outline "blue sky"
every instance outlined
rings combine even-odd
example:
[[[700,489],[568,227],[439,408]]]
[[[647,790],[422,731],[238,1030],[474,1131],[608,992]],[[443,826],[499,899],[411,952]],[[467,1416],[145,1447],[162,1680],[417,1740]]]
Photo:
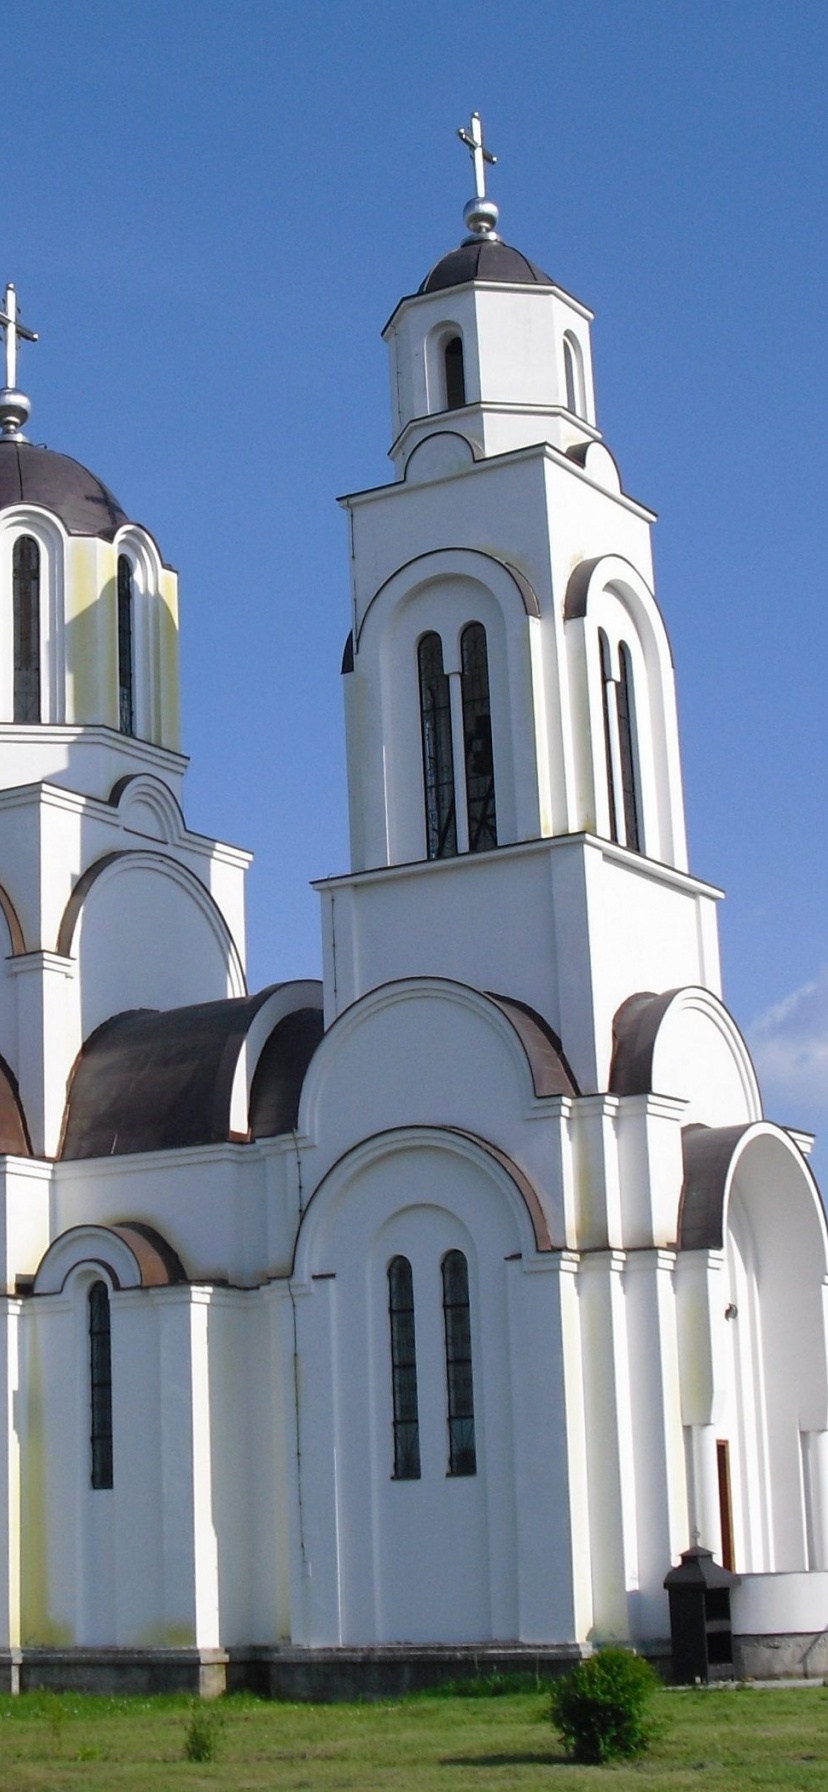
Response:
[[[503,234],[593,308],[599,421],[629,490],[657,509],[657,586],[676,656],[692,869],[729,891],[722,918],[726,1000],[754,1041],[771,1111],[788,1123],[828,1127],[825,752],[826,573],[823,538],[828,444],[824,177],[828,132],[828,7],[813,0],[512,0],[512,4],[296,0],[28,0],[4,21],[6,116],[0,212],[0,279],[16,280],[24,315],[42,335],[21,357],[21,380],[35,401],[30,436],[85,460],[152,531],[181,574],[189,824],[254,849],[249,911],[252,983],[319,970],[318,924],[310,878],[347,867],[339,658],[348,620],[346,537],[335,495],[386,479],[390,427],[385,354],[378,332],[394,305],[459,238],[470,170],[454,130],[477,106],[499,159],[492,183]]]

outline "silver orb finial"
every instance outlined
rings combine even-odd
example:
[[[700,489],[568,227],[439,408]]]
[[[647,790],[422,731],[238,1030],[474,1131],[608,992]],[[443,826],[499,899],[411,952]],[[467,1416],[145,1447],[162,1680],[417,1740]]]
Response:
[[[27,396],[17,388],[17,347],[19,338],[33,342],[38,340],[37,334],[21,324],[18,317],[16,291],[13,283],[8,283],[5,290],[4,309],[0,311],[0,326],[3,330],[5,339],[5,384],[0,390],[0,439],[25,441],[21,427],[27,420],[31,412],[31,403]]]
[[[466,204],[463,215],[466,227],[474,238],[497,240],[498,207],[485,193],[485,164],[495,165],[497,158],[484,144],[481,115],[475,111],[471,116],[469,127],[459,127],[457,134],[469,150],[473,165],[475,185],[475,197]]]

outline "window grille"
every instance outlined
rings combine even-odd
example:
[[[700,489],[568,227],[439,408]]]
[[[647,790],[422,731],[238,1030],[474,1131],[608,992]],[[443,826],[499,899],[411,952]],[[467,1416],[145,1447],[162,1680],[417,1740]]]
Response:
[[[404,1256],[396,1256],[388,1268],[389,1310],[392,1376],[394,1464],[394,1479],[417,1479],[421,1476],[419,1435],[415,1324],[412,1271],[410,1263]]]
[[[22,723],[41,722],[40,642],[40,549],[35,539],[24,535],[15,542],[13,552],[13,592],[14,672],[13,713],[14,721]]]
[[[486,633],[482,625],[476,622],[465,627],[461,640],[463,722],[469,842],[470,852],[487,850],[497,845],[496,807]]]
[[[96,1281],[91,1288],[89,1296],[91,1487],[96,1490],[111,1489],[113,1484],[111,1338],[109,1290],[103,1281]]]
[[[442,1266],[443,1304],[445,1335],[449,1448],[449,1476],[476,1475],[476,1460],[468,1273],[466,1258],[460,1251],[452,1250],[443,1258]]]
[[[118,629],[119,730],[129,736],[135,735],[134,698],[134,646],[133,635],[134,617],[132,568],[129,559],[123,555],[118,558],[117,587]]]
[[[445,382],[446,390],[446,408],[450,410],[464,407],[466,403],[463,344],[461,337],[455,336],[446,343],[444,350]]]
[[[634,729],[634,699],[631,657],[627,646],[621,642],[619,649],[619,678],[617,690],[620,756],[625,835],[625,845],[637,851],[641,851],[640,806],[636,775]]]
[[[418,655],[424,783],[427,858],[432,859],[453,856],[457,853],[456,823],[449,680],[443,669],[442,643],[438,634],[431,631],[420,640]]]

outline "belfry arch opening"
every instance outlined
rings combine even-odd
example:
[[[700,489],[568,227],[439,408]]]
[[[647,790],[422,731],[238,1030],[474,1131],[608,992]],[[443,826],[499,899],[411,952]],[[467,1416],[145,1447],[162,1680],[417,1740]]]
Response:
[[[14,656],[13,718],[16,723],[41,722],[40,586],[41,580],[39,543],[31,536],[23,535],[15,541],[13,551],[13,622]]]
[[[445,407],[448,411],[465,407],[467,401],[466,390],[464,353],[462,336],[454,334],[445,341],[442,352],[445,394]]]

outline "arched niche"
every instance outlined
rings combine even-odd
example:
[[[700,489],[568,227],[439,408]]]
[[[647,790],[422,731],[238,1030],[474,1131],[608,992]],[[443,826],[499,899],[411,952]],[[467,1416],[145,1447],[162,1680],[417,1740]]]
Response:
[[[117,626],[118,562],[123,559],[129,563],[132,593],[132,690],[133,732],[136,737],[175,749],[179,747],[178,728],[178,620],[176,578],[172,570],[164,565],[153,537],[140,526],[130,523],[122,527],[114,537],[115,575],[112,583],[113,625]]]
[[[14,664],[13,563],[15,545],[23,536],[33,539],[39,551],[40,723],[60,724],[67,719],[66,696],[66,625],[65,602],[67,535],[55,517],[38,506],[20,504],[0,514],[0,722],[14,722]]]
[[[828,1229],[818,1187],[798,1147],[781,1128],[762,1122],[740,1127],[687,1127],[684,1136],[685,1178],[678,1225],[680,1326],[684,1333],[683,1367],[685,1416],[707,1429],[727,1470],[732,1498],[735,1567],[742,1572],[791,1572],[826,1566],[825,1512],[828,1507],[828,1355],[826,1351],[826,1295],[828,1291]],[[708,1298],[699,1300],[706,1279],[693,1270],[708,1258],[722,1267],[706,1277]],[[707,1405],[697,1405],[702,1388],[707,1388]]]
[[[366,863],[399,863],[426,857],[426,842],[418,656],[419,642],[430,632],[440,636],[444,674],[455,682],[452,733],[456,753],[462,750],[461,706],[462,636],[469,624],[478,623],[485,629],[499,843],[537,836],[540,830],[539,777],[535,721],[527,693],[534,691],[530,619],[538,616],[538,599],[523,576],[491,556],[470,550],[439,550],[419,557],[400,568],[376,593],[364,612],[355,643],[355,681],[349,696],[348,728],[352,808],[365,830],[363,855]]]
[[[608,739],[603,670],[605,654],[600,637],[604,635],[612,680],[619,683],[622,647],[628,656],[635,769],[639,790],[644,852],[648,856],[686,871],[687,864],[674,677],[669,641],[663,619],[653,594],[642,574],[622,557],[609,555],[579,563],[569,578],[564,606],[573,708],[580,822],[607,838],[614,838],[608,782]]]
[[[159,852],[137,850],[109,854],[89,867],[76,884],[62,920],[56,948],[60,955],[76,957],[79,967],[80,1033],[85,1038],[108,1016],[133,1008],[168,1008],[245,994],[246,985],[239,953],[216,902],[199,880],[177,861]]]

